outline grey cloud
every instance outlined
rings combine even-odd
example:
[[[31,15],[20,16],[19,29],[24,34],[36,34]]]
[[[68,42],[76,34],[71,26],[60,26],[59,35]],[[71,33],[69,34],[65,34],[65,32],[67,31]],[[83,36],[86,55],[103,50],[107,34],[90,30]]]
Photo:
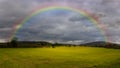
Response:
[[[88,23],[83,23],[83,21],[82,20],[84,19],[80,19],[79,21],[75,22],[68,20],[72,17],[73,18],[74,16],[72,11],[71,14],[72,12],[72,16],[70,15],[68,15],[65,17],[61,15],[60,17],[52,15],[43,17],[44,18],[40,19],[35,18],[31,19],[32,21],[28,21],[31,23],[27,24],[27,22],[24,27],[23,25],[23,29],[22,27],[20,31],[19,31],[17,36],[20,37],[24,37],[19,39],[23,40],[27,40],[25,39],[34,40],[32,39],[37,40],[52,40],[56,41],[56,40],[60,42],[60,41],[63,42],[73,41],[78,40],[83,40],[87,42],[94,41],[97,39],[95,38],[101,37],[100,33],[96,28],[96,27],[92,25],[93,26],[89,25],[90,26],[86,25]],[[35,22],[32,20],[36,19],[34,20],[38,22]],[[102,40],[104,39],[99,39]],[[34,31],[31,31],[32,30]]]
[[[74,16],[69,19],[69,20],[73,22],[84,20],[88,20],[88,18],[84,16]]]
[[[79,9],[84,9],[94,15],[98,16],[99,22],[104,25],[99,25],[107,27],[105,28],[108,34],[109,34],[108,36],[111,40],[113,42],[120,42],[120,37],[119,33],[120,29],[120,11],[119,7],[120,5],[120,1],[116,0],[76,0],[36,0],[0,0],[0,41],[2,41],[8,39],[11,33],[12,35],[13,31],[13,30],[17,20],[18,21],[25,17],[34,9],[39,6],[41,6],[44,4],[50,4],[55,3],[61,5],[70,6],[75,7]],[[35,19],[27,22],[32,24],[25,24],[19,31],[17,35],[22,40],[30,40],[28,39],[35,40],[50,40],[54,41],[55,40],[61,42],[72,42],[72,43],[77,41],[82,42],[80,41],[85,42],[99,40],[103,40],[103,37],[102,39],[101,34],[97,28],[96,30],[96,27],[90,24],[88,24],[87,18],[76,13],[68,12],[64,12],[60,13],[53,13],[53,15],[49,16],[49,14],[43,15],[39,17],[35,17]],[[34,21],[34,25],[33,23]]]

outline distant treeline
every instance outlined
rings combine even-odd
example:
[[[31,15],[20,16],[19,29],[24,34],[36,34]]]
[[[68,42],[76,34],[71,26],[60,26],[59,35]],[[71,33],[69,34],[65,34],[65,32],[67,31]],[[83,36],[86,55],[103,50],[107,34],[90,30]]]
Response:
[[[46,42],[34,42],[24,41],[20,41],[18,42],[12,42],[4,43],[0,43],[0,48],[29,48],[42,47],[54,47],[54,45],[50,43]]]
[[[6,43],[0,43],[0,48],[35,48],[42,47],[40,48],[45,47],[49,47],[53,48],[61,46],[73,47],[84,46],[94,47],[98,47],[111,48],[120,49],[120,45],[119,44],[115,44],[106,42],[95,42],[83,44],[77,45],[71,44],[67,44],[53,43],[55,44],[44,41],[37,41],[39,42],[31,41],[14,41],[13,39],[13,41]]]
[[[44,41],[34,42],[36,41],[12,41],[10,42],[4,43],[0,43],[0,48],[35,48],[42,47],[40,48],[45,47],[50,47],[54,48],[60,46],[68,46],[69,47],[74,46],[76,45],[69,44],[65,44],[53,43],[55,44]]]

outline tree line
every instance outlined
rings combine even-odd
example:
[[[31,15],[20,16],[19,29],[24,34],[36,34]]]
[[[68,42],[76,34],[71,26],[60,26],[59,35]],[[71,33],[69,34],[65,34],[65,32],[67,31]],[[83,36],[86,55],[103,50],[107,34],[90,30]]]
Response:
[[[14,38],[9,42],[5,43],[0,43],[0,48],[32,48],[45,47],[49,47],[54,48],[60,46],[74,47],[79,46],[85,46],[94,47],[98,47],[111,48],[120,49],[120,45],[111,43],[107,43],[103,42],[105,43],[102,42],[96,43],[97,42],[84,44],[77,45],[71,44],[67,44],[53,43],[55,44],[44,41],[34,42],[36,41],[18,41],[18,40],[16,37]]]

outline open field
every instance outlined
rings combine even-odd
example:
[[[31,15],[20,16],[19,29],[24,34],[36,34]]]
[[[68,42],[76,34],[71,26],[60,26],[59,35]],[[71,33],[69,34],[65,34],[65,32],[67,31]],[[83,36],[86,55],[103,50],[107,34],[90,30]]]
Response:
[[[118,49],[109,49],[103,48],[87,47],[57,47],[55,48],[0,48],[0,68],[120,68],[120,50]]]

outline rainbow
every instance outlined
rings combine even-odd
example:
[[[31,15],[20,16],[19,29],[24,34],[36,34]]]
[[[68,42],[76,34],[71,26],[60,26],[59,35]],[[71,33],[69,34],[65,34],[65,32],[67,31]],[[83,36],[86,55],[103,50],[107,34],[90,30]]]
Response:
[[[19,22],[17,22],[17,24],[15,26],[12,36],[11,35],[10,40],[15,37],[16,34],[20,28],[22,28],[23,25],[29,20],[33,17],[39,14],[41,14],[47,11],[52,10],[59,10],[57,9],[61,10],[59,9],[64,10],[68,10],[79,13],[80,14],[86,17],[91,21],[93,25],[97,27],[97,28],[100,32],[103,37],[104,37],[104,41],[108,41],[108,38],[106,32],[105,34],[105,29],[102,27],[101,27],[99,22],[97,18],[98,17],[96,17],[93,15],[92,15],[86,11],[85,10],[81,10],[76,8],[71,7],[59,6],[48,6],[46,7],[40,7],[32,11],[28,16],[24,18]]]

